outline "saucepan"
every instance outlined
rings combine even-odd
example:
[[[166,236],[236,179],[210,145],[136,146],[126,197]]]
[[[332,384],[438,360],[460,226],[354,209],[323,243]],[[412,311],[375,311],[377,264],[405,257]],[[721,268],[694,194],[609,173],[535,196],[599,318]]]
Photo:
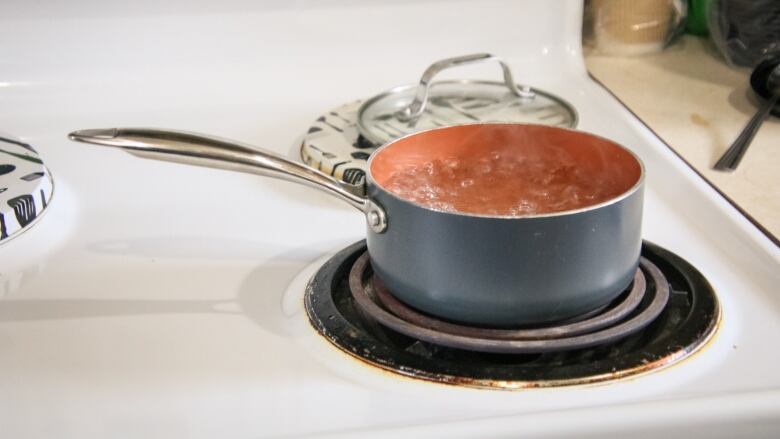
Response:
[[[407,135],[378,148],[368,160],[366,197],[354,195],[329,176],[265,150],[237,142],[190,133],[139,128],[90,129],[70,133],[71,140],[120,148],[139,157],[239,171],[285,179],[324,190],[363,212],[367,225],[367,245],[373,270],[394,296],[416,309],[447,320],[480,326],[515,327],[553,322],[571,318],[608,304],[629,286],[637,268],[640,253],[644,174],[643,164],[630,150],[610,140],[584,132],[541,125],[489,123],[444,127]],[[516,195],[526,191],[530,198],[517,200]]]

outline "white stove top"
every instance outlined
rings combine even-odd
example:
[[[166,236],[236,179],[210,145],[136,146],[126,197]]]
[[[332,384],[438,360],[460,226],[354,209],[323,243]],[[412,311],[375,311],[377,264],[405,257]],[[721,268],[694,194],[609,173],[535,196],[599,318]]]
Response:
[[[766,436],[780,428],[780,355],[775,347],[780,331],[780,251],[673,154],[662,142],[586,75],[580,52],[578,1],[404,2],[332,0],[323,2],[178,2],[159,6],[150,0],[110,6],[98,1],[34,6],[25,1],[6,5],[0,21],[0,128],[36,146],[54,174],[55,194],[45,216],[32,230],[0,246],[0,424],[5,437],[249,437],[314,435],[491,437],[563,435],[657,437],[733,436],[733,430]],[[562,96],[578,108],[581,128],[613,139],[636,151],[648,168],[643,236],[687,259],[708,278],[720,298],[724,317],[719,334],[702,351],[669,369],[611,384],[508,392],[467,389],[416,381],[373,369],[345,355],[316,335],[306,320],[301,301],[305,282],[326,256],[364,237],[364,220],[350,208],[306,188],[246,175],[140,160],[120,152],[69,142],[65,134],[78,128],[148,126],[190,130],[245,141],[293,156],[307,125],[323,110],[415,79],[432,60],[482,50],[505,57],[519,80]],[[492,78],[494,65],[451,73]]]

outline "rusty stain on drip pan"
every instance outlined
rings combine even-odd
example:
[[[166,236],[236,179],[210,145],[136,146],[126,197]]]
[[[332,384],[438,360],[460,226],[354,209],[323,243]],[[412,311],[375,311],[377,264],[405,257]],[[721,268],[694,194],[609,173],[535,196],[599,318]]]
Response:
[[[438,383],[470,387],[508,390],[596,383],[619,379],[661,369],[691,355],[707,342],[716,331],[720,320],[720,307],[714,292],[706,280],[695,268],[674,254],[646,241],[641,255],[660,272],[652,274],[644,264],[643,269],[648,291],[668,290],[668,301],[658,315],[643,328],[621,338],[585,348],[532,353],[503,353],[481,352],[444,346],[410,337],[381,325],[360,306],[353,296],[349,284],[350,272],[365,251],[365,242],[361,241],[346,248],[325,263],[310,281],[305,294],[305,308],[311,324],[324,338],[343,351],[372,366],[404,376]],[[652,305],[655,294],[645,294],[639,304],[619,323],[634,318]],[[605,313],[617,307],[618,303],[608,306]]]

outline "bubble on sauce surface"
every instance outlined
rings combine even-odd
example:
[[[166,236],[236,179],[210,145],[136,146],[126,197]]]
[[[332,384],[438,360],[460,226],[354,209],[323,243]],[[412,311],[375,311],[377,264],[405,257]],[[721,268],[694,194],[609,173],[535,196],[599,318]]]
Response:
[[[518,216],[573,210],[605,201],[617,195],[615,185],[578,165],[573,158],[563,153],[540,155],[508,154],[504,151],[481,151],[478,156],[469,160],[453,157],[432,160],[421,163],[408,165],[391,173],[384,185],[388,191],[406,200],[441,211],[485,214],[489,215]]]

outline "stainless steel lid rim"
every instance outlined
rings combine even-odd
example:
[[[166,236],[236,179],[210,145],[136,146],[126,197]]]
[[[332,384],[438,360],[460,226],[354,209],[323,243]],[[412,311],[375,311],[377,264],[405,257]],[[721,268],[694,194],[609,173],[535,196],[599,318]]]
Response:
[[[398,131],[389,127],[376,126],[376,122],[390,120],[385,116],[380,116],[378,121],[369,120],[368,109],[384,99],[397,95],[412,91],[416,88],[418,84],[404,84],[387,90],[364,101],[360,106],[358,110],[356,122],[359,132],[368,142],[376,147],[382,146],[392,140],[420,131],[416,129],[408,132]],[[562,122],[554,125],[563,128],[575,128],[579,121],[579,115],[573,106],[555,94],[530,86],[531,91],[537,96],[549,100],[549,105],[541,108],[548,109],[548,114],[542,116],[546,119],[552,119],[555,114],[562,118]],[[464,87],[479,86],[490,86],[504,89],[504,84],[495,81],[463,79],[437,81],[431,84],[431,90],[437,90],[436,86],[460,86]],[[457,124],[501,122],[508,123],[529,123],[529,120],[517,120],[513,118],[481,120],[472,116],[456,122]],[[399,99],[399,105],[405,103],[407,99]],[[382,131],[384,135],[375,134],[376,129]],[[536,123],[541,123],[542,119],[534,118]]]

